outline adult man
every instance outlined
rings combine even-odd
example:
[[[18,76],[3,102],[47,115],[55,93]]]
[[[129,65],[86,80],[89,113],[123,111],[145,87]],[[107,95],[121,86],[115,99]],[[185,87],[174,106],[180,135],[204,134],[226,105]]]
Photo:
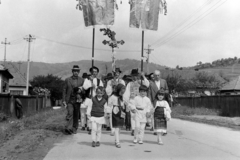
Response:
[[[125,87],[125,83],[124,80],[120,79],[120,75],[122,71],[121,72],[120,68],[116,68],[115,70],[113,79],[108,80],[106,88],[106,92],[109,98],[111,96],[114,91],[116,86],[120,83],[124,85]],[[114,129],[112,127],[112,117],[110,112],[110,117],[109,122],[108,122],[108,118],[106,123],[110,123],[110,127],[112,132],[111,131],[111,135],[114,135]],[[109,128],[106,129],[109,130]]]
[[[99,69],[96,67],[94,66],[89,69],[89,70],[91,74],[91,76],[89,76],[89,79],[87,83],[91,86],[90,97],[91,98],[95,96],[96,94],[96,90],[98,86],[102,86],[103,88],[103,83],[98,77],[97,79],[98,72],[99,74]]]
[[[72,71],[73,75],[65,80],[65,82],[63,88],[63,105],[68,108],[67,109],[68,112],[66,118],[68,121],[65,130],[66,133],[70,134],[74,133],[75,135],[77,132],[78,127],[78,123],[80,108],[80,103],[82,102],[78,102],[76,91],[79,87],[83,86],[84,80],[84,79],[78,76],[80,71],[80,69],[78,65],[74,65],[72,69]]]
[[[155,98],[157,91],[158,93],[158,90],[162,89],[166,92],[164,93],[169,93],[167,82],[163,79],[161,79],[161,74],[160,70],[155,70],[154,73],[154,81],[151,81],[149,87],[149,93],[148,95],[153,105],[154,103]],[[153,117],[151,119],[152,124],[152,128],[151,130],[153,131],[154,124]],[[154,105],[153,107],[155,107]]]
[[[128,83],[126,89],[126,90],[123,96],[124,100],[126,103],[131,105],[134,100],[134,99],[138,94],[139,96],[139,88],[141,84],[141,83],[146,86],[149,87],[149,82],[145,76],[144,73],[139,74],[138,71],[138,69],[133,69],[131,72],[132,79],[133,81]],[[131,127],[132,131],[131,135],[134,136],[135,124],[135,114],[136,113],[130,112],[131,116]],[[131,107],[128,108],[131,110]]]

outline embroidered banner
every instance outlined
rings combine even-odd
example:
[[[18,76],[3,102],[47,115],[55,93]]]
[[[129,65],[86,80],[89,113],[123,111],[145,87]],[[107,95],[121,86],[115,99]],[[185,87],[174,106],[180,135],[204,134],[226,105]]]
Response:
[[[167,5],[165,0],[130,0],[130,27],[133,28],[140,28],[148,30],[158,30],[158,26],[159,12],[161,13],[165,12],[164,13],[165,16],[167,13]]]
[[[99,25],[113,25],[114,23],[114,0],[82,0],[81,2],[83,13],[84,20],[85,24],[86,27],[90,26]]]

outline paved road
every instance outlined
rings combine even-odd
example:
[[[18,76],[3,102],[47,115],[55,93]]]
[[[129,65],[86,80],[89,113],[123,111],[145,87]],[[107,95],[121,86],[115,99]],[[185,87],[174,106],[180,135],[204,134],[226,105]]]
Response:
[[[113,160],[128,159],[141,159],[184,160],[193,160],[197,159],[210,160],[220,160],[218,159],[227,160],[240,160],[240,131],[233,130],[228,128],[220,127],[197,123],[174,119],[172,119],[168,124],[168,135],[163,138],[164,145],[163,146],[156,144],[157,138],[148,130],[145,132],[145,140],[143,145],[132,143],[133,138],[130,134],[130,132],[122,131],[121,134],[121,142],[122,148],[116,148],[114,145],[114,137],[110,136],[109,132],[103,131],[101,146],[97,148],[91,147],[91,136],[85,132],[79,131],[79,133],[68,137],[64,139],[53,148],[46,156],[44,160],[64,160],[97,159],[102,159],[104,160],[109,159]]]

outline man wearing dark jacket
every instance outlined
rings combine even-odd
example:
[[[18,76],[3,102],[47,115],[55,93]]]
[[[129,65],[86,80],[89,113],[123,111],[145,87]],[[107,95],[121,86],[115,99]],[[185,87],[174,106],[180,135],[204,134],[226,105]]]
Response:
[[[78,121],[80,109],[80,103],[82,103],[77,100],[76,88],[83,86],[84,80],[84,79],[78,76],[80,71],[80,70],[79,66],[75,65],[74,65],[72,69],[72,71],[73,75],[65,80],[64,86],[63,89],[63,104],[66,108],[67,106],[67,113],[68,111],[66,118],[68,122],[67,123],[65,130],[66,133],[70,134],[74,133],[75,134],[77,133],[78,125]]]

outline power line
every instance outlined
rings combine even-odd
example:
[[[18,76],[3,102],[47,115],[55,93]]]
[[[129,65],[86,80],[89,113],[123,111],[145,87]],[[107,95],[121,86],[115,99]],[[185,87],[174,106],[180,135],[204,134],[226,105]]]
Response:
[[[202,10],[205,6],[209,5],[212,1],[213,0],[206,0],[208,1],[204,1],[206,2],[201,6],[194,12],[180,23],[180,24],[175,27],[167,33],[161,38],[150,45],[154,45],[154,44],[159,42],[160,41],[161,41],[165,38],[169,36],[169,34],[173,33],[174,31],[178,29],[182,26],[195,15]]]
[[[87,47],[76,45],[66,43],[57,41],[42,37],[38,36],[36,36],[37,38],[47,41],[63,45],[73,47],[85,49],[93,49],[91,47]],[[140,50],[119,50],[116,52],[140,52]],[[110,51],[111,53],[111,50],[107,49],[94,48],[96,49],[94,50],[106,51]]]
[[[214,7],[219,3],[220,3],[220,1],[218,2],[213,6],[204,13],[208,12],[206,15],[203,14],[198,17],[199,18],[195,20],[186,26],[182,29],[166,39],[159,43],[157,48],[161,47],[164,43],[165,44],[177,36],[184,32],[191,27],[207,16],[222,5],[227,1],[227,0],[223,2],[222,3],[212,10],[210,10]],[[209,12],[207,11],[211,11]]]

